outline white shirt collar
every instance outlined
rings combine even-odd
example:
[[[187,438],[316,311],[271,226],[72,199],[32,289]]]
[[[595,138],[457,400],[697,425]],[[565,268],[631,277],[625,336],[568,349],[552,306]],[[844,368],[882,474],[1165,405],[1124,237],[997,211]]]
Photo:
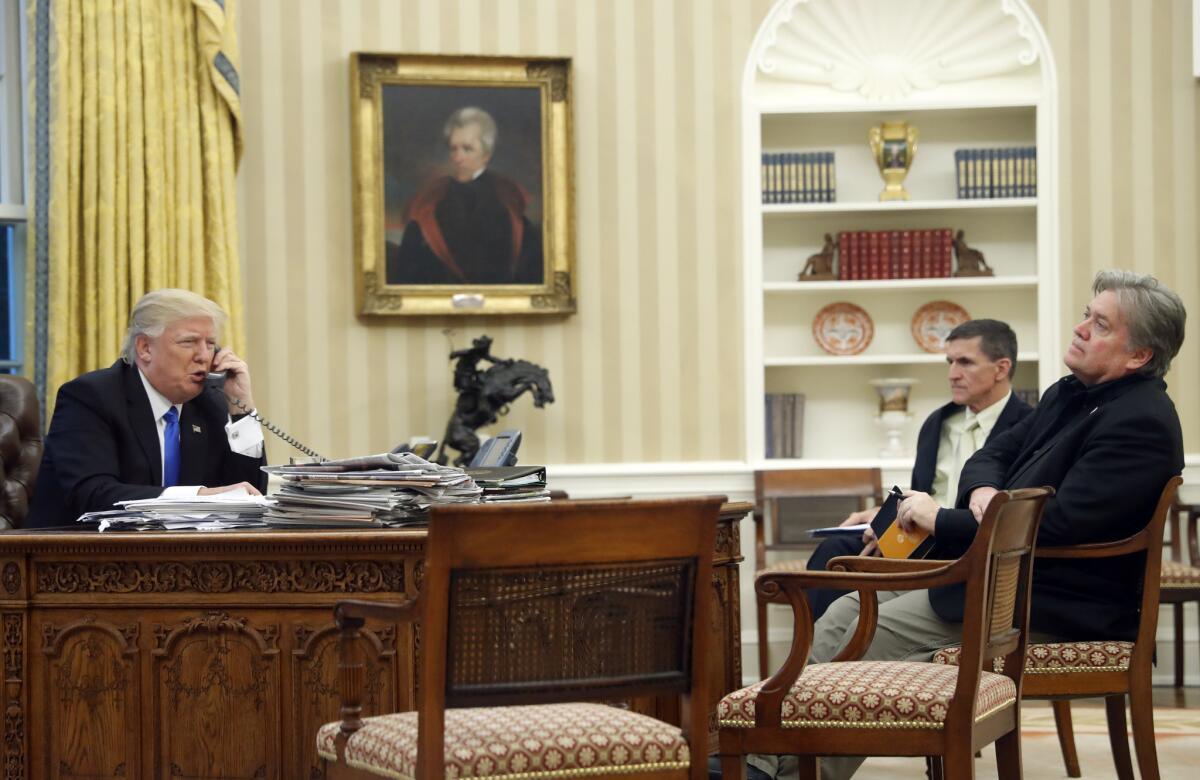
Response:
[[[153,387],[138,365],[137,369],[139,377],[146,391],[151,408],[153,417],[156,422],[160,421],[169,408],[174,407],[180,416],[182,404],[173,404],[163,395]]]
[[[1011,389],[1005,396],[991,405],[981,410],[976,415],[969,407],[965,408],[965,424],[969,425],[972,420],[977,419],[981,430],[985,436],[989,435],[1012,395]]]

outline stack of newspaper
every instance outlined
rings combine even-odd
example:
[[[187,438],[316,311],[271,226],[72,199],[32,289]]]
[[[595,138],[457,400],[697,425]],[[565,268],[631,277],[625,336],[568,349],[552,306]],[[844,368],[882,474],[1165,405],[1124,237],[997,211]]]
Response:
[[[270,500],[262,496],[251,495],[241,488],[224,493],[176,498],[160,497],[117,502],[123,508],[83,514],[78,518],[78,522],[98,522],[100,531],[182,530],[223,531],[265,527],[264,514]]]
[[[268,466],[263,469],[282,478],[284,485],[272,497],[265,518],[269,526],[315,526],[352,527],[421,525],[427,523],[429,505],[441,503],[472,503],[478,501],[482,491],[462,469],[437,465],[410,452],[390,453],[311,464]]]

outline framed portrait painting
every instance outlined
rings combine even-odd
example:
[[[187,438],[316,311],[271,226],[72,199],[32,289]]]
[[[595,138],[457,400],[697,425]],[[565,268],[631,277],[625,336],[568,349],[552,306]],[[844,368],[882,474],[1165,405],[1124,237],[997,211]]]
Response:
[[[358,308],[363,315],[558,314],[574,312],[573,162],[570,61],[563,59],[354,53],[351,60],[354,215]]]

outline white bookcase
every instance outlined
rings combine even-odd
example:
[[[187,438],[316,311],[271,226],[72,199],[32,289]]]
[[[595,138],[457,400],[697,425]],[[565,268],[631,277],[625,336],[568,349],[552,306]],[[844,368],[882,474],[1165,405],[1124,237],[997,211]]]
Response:
[[[1015,387],[1044,389],[1062,373],[1060,356],[1065,336],[1058,311],[1056,77],[1045,36],[1031,9],[1018,0],[780,0],[761,24],[743,78],[743,153],[747,459],[756,469],[860,465],[907,471],[910,460],[879,457],[884,440],[872,378],[914,377],[907,440],[913,443],[921,420],[948,397],[944,356],[923,352],[911,336],[910,322],[918,307],[937,299],[958,303],[973,317],[992,317],[1010,322],[1021,344]],[[984,253],[995,277],[851,281],[796,281],[807,257],[822,248],[824,235],[843,231],[912,230],[928,228],[963,229],[967,242]],[[966,200],[956,198],[955,149],[1037,146],[1038,197]],[[779,151],[834,151],[836,203],[763,204],[761,193],[761,154]],[[905,184],[912,200],[879,202],[883,184],[867,141],[868,129],[886,120],[904,120],[918,128],[918,146]],[[844,300],[866,309],[874,324],[874,339],[860,355],[838,356],[824,353],[812,335],[812,321],[822,306]],[[804,393],[803,459],[765,459],[764,393]]]

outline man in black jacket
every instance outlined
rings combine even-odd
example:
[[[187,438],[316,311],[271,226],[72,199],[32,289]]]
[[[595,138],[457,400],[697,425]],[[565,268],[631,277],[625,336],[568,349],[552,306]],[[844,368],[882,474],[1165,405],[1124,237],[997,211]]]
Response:
[[[1165,483],[1183,468],[1182,431],[1163,378],[1183,342],[1186,313],[1180,298],[1154,278],[1126,271],[1103,271],[1095,277],[1092,300],[1077,325],[1064,361],[1072,373],[1049,387],[1033,414],[987,443],[962,469],[956,509],[931,508],[918,494],[903,501],[898,510],[901,523],[935,533],[934,558],[959,557],[971,543],[988,502],[999,490],[1050,485],[1057,493],[1046,503],[1037,543],[1055,545],[1114,541],[1138,532],[1150,518]],[[1136,630],[1138,563],[1135,555],[1097,571],[1069,562],[1040,561],[1034,568],[1030,637],[1037,642],[1132,638]],[[877,632],[863,660],[929,660],[936,649],[961,642],[962,588],[945,588],[880,595]],[[838,599],[815,625],[811,660],[828,662],[852,635],[858,619],[857,593]],[[821,761],[822,780],[850,778],[862,760],[843,756]],[[795,765],[785,757],[755,756],[751,761],[774,777],[795,777]]]
[[[1031,407],[1012,393],[1011,380],[1016,368],[1018,349],[1016,335],[1007,323],[991,319],[977,319],[960,324],[948,335],[946,344],[949,382],[952,400],[929,415],[920,429],[910,484],[911,491],[928,494],[939,504],[952,507],[962,464],[979,448],[1024,418],[1032,411]],[[838,556],[863,554],[868,540],[840,536],[826,539],[814,551],[806,563],[809,570],[824,570],[831,559]],[[829,589],[809,589],[807,596],[814,620],[819,619],[833,601],[848,591]],[[852,514],[842,525],[854,525],[869,522],[878,510],[874,508]]]
[[[88,373],[61,386],[47,436],[33,504],[26,527],[67,525],[86,512],[113,509],[117,500],[221,493],[240,487],[255,495],[266,489],[265,460],[261,428],[246,412],[254,408],[248,366],[230,350],[215,347],[227,314],[212,301],[185,290],[165,289],[146,294],[133,308],[121,359],[108,368]],[[207,372],[225,373],[224,394],[203,391]]]

